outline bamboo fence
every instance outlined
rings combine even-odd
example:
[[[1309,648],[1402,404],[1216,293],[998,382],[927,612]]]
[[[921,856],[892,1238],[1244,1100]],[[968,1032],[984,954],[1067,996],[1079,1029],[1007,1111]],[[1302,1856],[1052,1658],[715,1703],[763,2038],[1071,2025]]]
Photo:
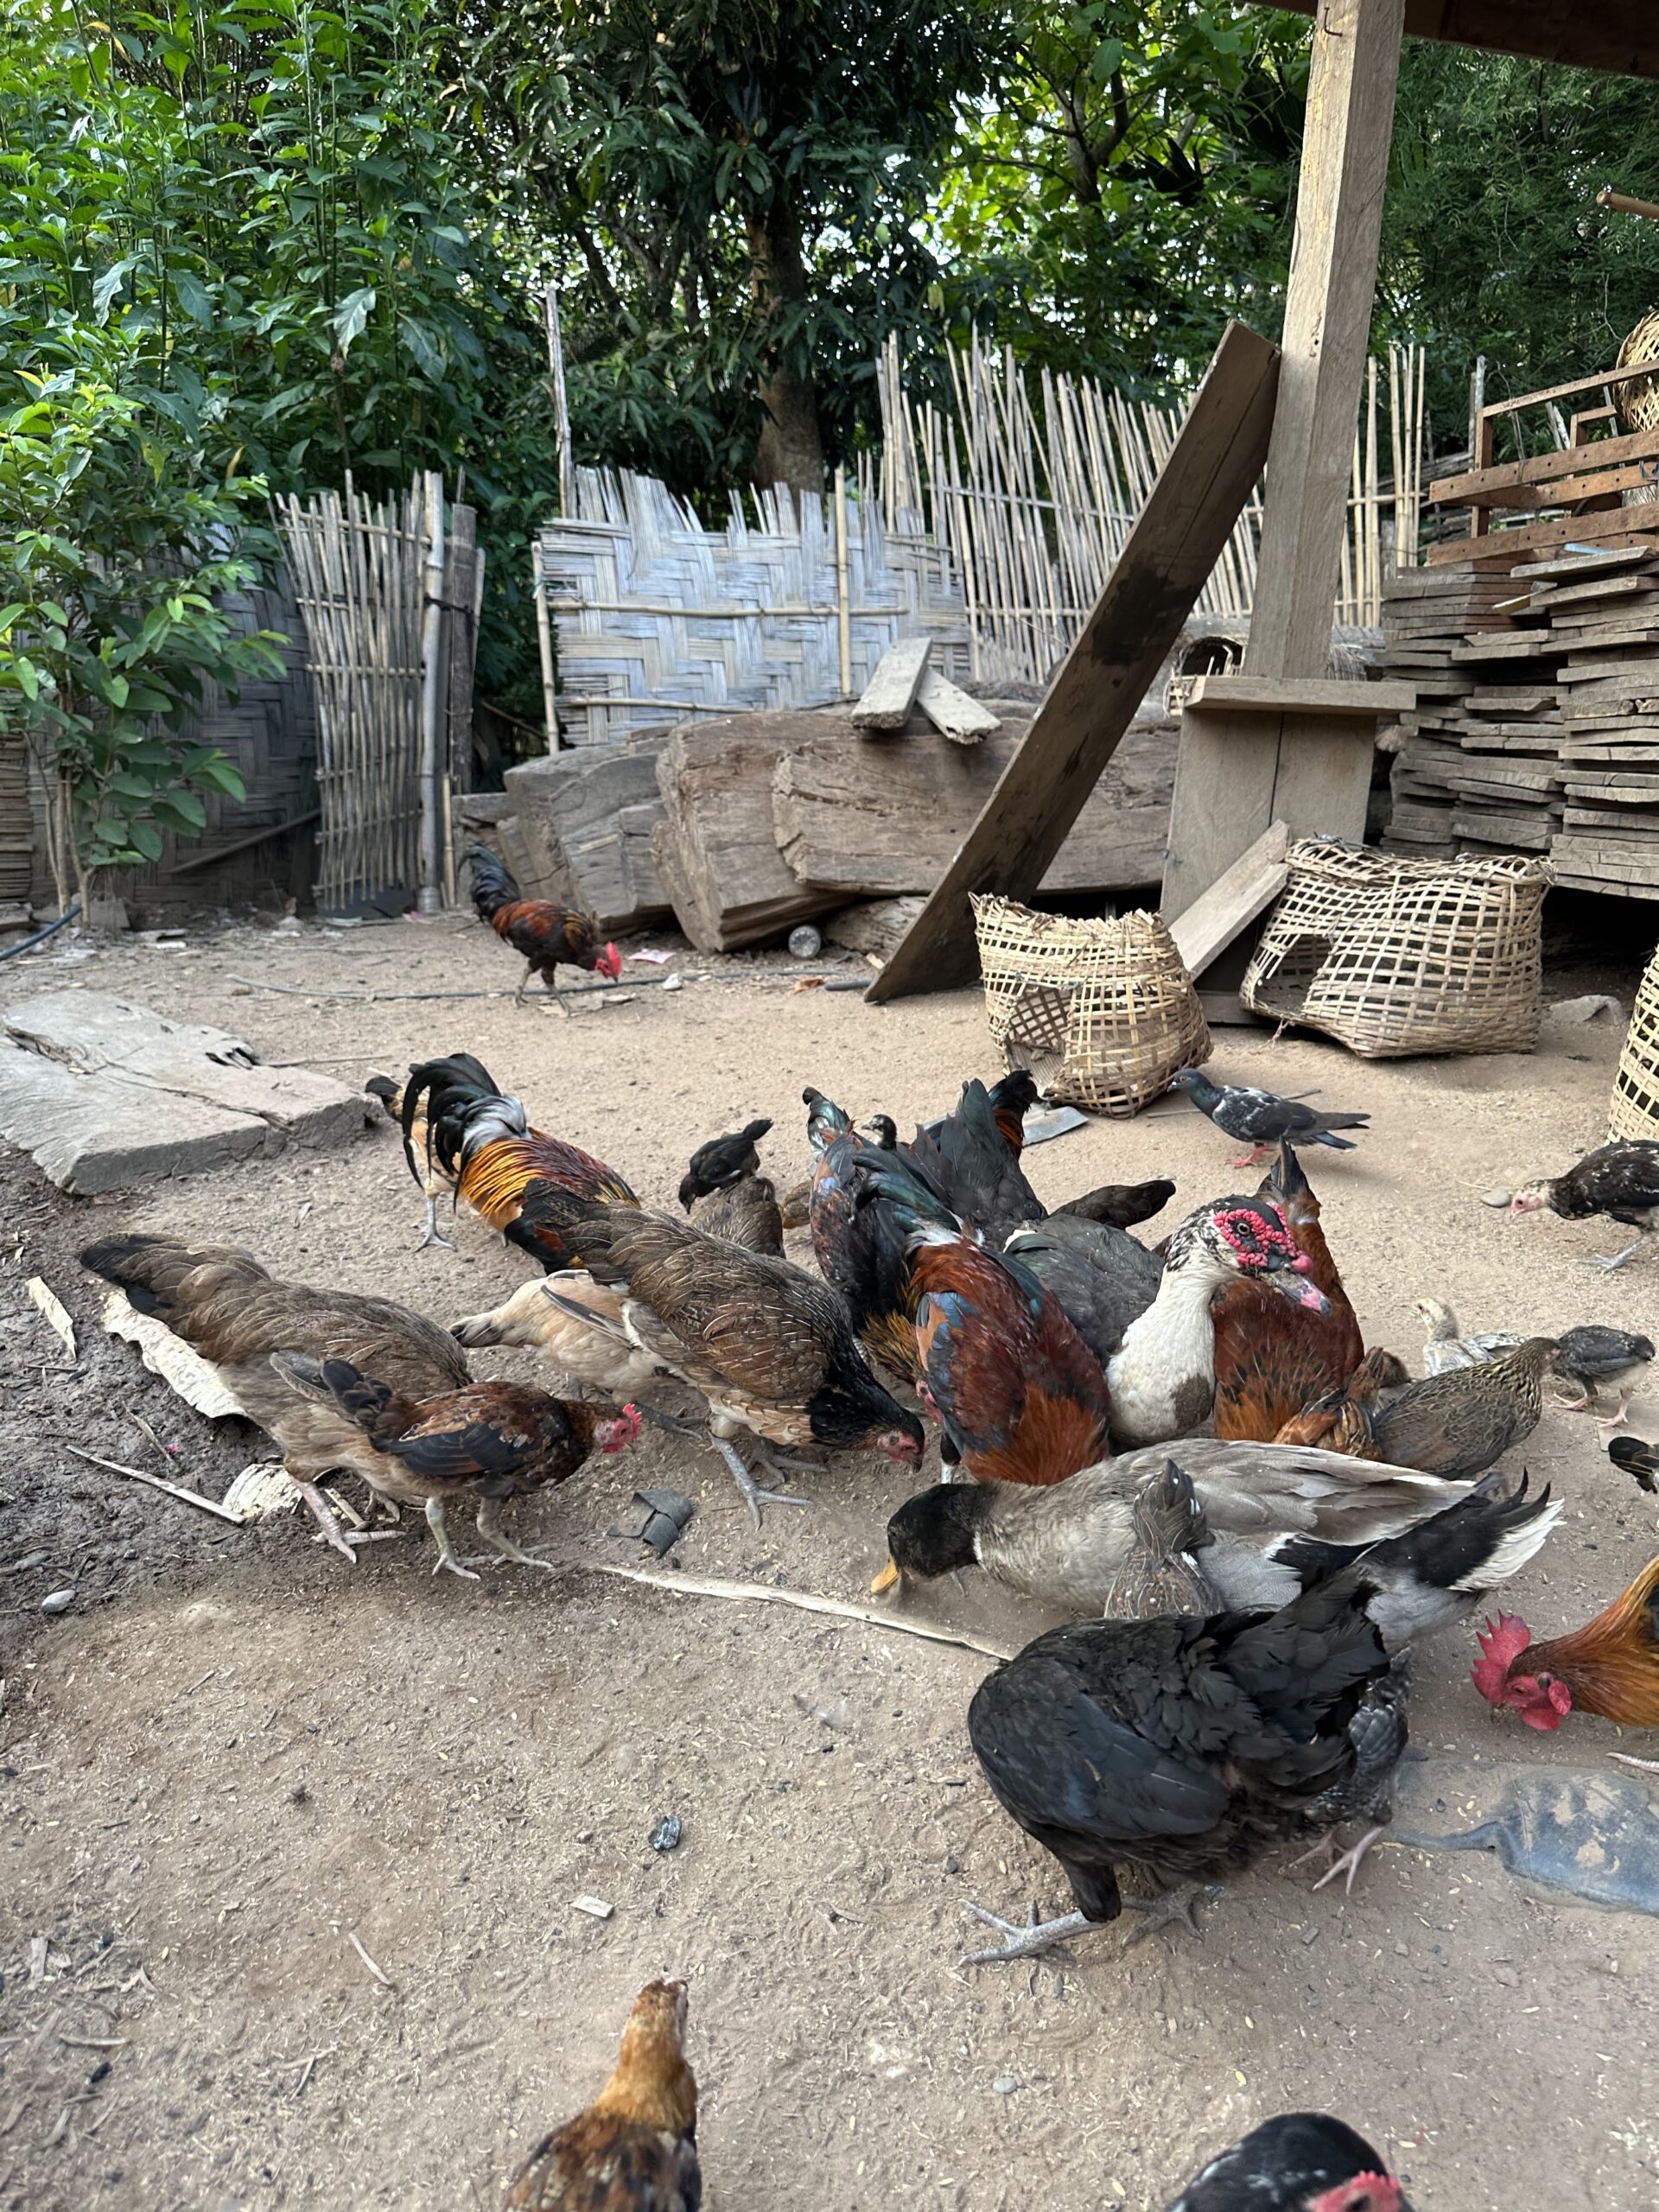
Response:
[[[968,346],[947,349],[954,405],[944,410],[907,392],[896,337],[889,339],[877,365],[884,433],[881,454],[860,462],[860,499],[879,503],[889,532],[921,531],[950,550],[963,576],[974,642],[974,675],[1043,682],[1082,627],[1174,441],[1185,405],[1132,403],[1096,379],[1042,370],[1034,379],[975,335]],[[1335,621],[1363,627],[1378,625],[1387,552],[1415,564],[1425,439],[1423,348],[1391,347],[1385,402],[1379,364],[1373,359],[1357,430]],[[1253,600],[1263,504],[1257,486],[1194,608],[1202,616],[1248,623]],[[1387,502],[1381,472],[1381,416],[1386,404],[1392,474]]]
[[[423,882],[422,847],[423,720],[440,715],[435,744],[438,859],[433,892],[453,889],[448,797],[470,782],[470,709],[480,569],[472,510],[457,504],[442,543],[445,568],[435,624],[429,619],[429,496],[442,496],[417,480],[407,493],[378,503],[356,491],[348,475],[346,493],[276,499],[276,514],[306,632],[318,715],[317,787],[321,813],[316,897],[329,910],[412,892]]]

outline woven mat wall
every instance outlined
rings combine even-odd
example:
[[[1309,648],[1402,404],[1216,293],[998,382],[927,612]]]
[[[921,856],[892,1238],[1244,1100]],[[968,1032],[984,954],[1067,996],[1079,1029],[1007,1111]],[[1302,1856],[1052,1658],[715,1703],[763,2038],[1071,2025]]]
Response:
[[[558,707],[568,743],[613,743],[630,730],[704,709],[713,713],[820,705],[842,696],[835,521],[831,502],[772,491],[755,495],[753,517],[735,500],[726,531],[712,532],[659,481],[631,474],[578,470],[578,516],[548,525],[533,542],[534,575],[556,621],[560,688]],[[861,691],[887,647],[899,635],[925,632],[934,639],[933,667],[958,683],[969,677],[969,638],[964,600],[947,550],[925,538],[886,535],[875,507],[847,501],[851,691]]]

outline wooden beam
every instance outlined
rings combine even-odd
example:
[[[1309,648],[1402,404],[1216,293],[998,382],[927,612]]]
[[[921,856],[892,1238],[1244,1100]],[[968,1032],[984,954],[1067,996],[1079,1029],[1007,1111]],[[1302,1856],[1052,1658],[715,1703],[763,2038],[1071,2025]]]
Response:
[[[1288,830],[1283,821],[1275,821],[1255,843],[1172,925],[1172,937],[1190,974],[1200,975],[1276,897],[1287,879]]]
[[[1269,443],[1279,357],[1276,347],[1241,325],[1230,324],[1167,458],[1080,635],[1054,677],[1020,748],[921,914],[866,995],[876,1001],[958,985],[977,972],[969,894],[988,891],[1027,899],[1041,881],[1176,639],[1260,474]]]
[[[1243,677],[1257,680],[1325,678],[1353,449],[1354,426],[1367,355],[1398,65],[1403,0],[1322,0],[1313,38],[1279,393],[1268,460],[1262,543]],[[1363,836],[1372,754],[1327,713],[1200,712],[1184,716],[1161,908],[1178,918],[1281,817],[1294,835]]]
[[[1659,78],[1659,43],[1655,41],[1652,0],[1597,0],[1593,7],[1582,0],[1406,0],[1404,29],[1408,35],[1590,69],[1648,78]],[[1255,0],[1255,4],[1283,6],[1308,16],[1318,12],[1316,0]]]
[[[1530,550],[1564,544],[1592,543],[1599,538],[1632,540],[1649,532],[1659,535],[1659,504],[1618,508],[1527,524],[1491,533],[1478,541],[1478,559],[1485,563],[1507,558],[1511,563]],[[1424,565],[1439,567],[1469,561],[1477,541],[1453,538],[1428,546]]]
[[[1548,453],[1525,460],[1432,481],[1426,495],[1430,504],[1467,504],[1514,486],[1553,484],[1558,480],[1575,478],[1592,470],[1659,457],[1659,430],[1649,429]]]
[[[1215,674],[1198,677],[1185,706],[1185,712],[1244,710],[1281,713],[1304,710],[1329,715],[1381,716],[1409,711],[1416,702],[1416,688],[1409,683],[1365,682],[1319,677],[1295,677],[1270,680],[1246,675]]]

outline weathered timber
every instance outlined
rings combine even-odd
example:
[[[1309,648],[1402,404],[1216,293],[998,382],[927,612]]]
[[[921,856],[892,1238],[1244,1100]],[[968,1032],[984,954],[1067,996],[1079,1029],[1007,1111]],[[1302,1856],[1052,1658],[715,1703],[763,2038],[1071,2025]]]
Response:
[[[1277,380],[1278,350],[1244,327],[1230,325],[1157,479],[1083,631],[1052,680],[1020,747],[914,926],[868,994],[875,1001],[962,982],[977,969],[969,894],[988,890],[1025,899],[1035,891],[1122,738],[1226,543],[1266,458]]]
[[[1201,974],[1276,897],[1287,879],[1288,830],[1283,821],[1275,821],[1246,853],[1179,917],[1172,927],[1172,937],[1190,974]]]
[[[1007,723],[995,735],[967,750],[931,733],[897,747],[851,747],[833,729],[780,757],[773,776],[773,810],[779,849],[801,882],[848,897],[930,892],[944,875],[963,840],[1019,752],[1022,732]],[[1155,882],[1161,874],[1176,747],[1173,724],[1162,722],[1132,728],[1088,799],[1039,887],[1051,893],[1122,890]]]
[[[852,709],[852,721],[856,729],[889,733],[903,728],[922,680],[931,641],[925,636],[897,639],[883,654],[869,682]]]
[[[822,928],[825,940],[845,950],[875,955],[884,960],[893,954],[921,910],[925,900],[919,896],[909,895],[861,902],[830,917]]]
[[[998,715],[931,668],[925,668],[917,690],[914,704],[941,735],[960,745],[974,745],[999,728]]]
[[[661,880],[683,930],[699,950],[728,951],[773,940],[798,923],[847,903],[844,888],[809,888],[793,874],[779,851],[773,817],[772,778],[780,758],[795,749],[829,736],[863,760],[879,749],[859,745],[850,718],[800,711],[747,714],[725,721],[683,726],[673,732],[658,755],[657,775],[664,815],[652,831],[652,847]]]
[[[524,836],[534,849],[537,861],[536,886],[520,880],[527,895],[555,898],[591,913],[606,934],[657,926],[669,920],[673,905],[657,872],[651,833],[664,812],[656,766],[670,732],[636,732],[623,744],[577,747],[511,767],[502,780]]]

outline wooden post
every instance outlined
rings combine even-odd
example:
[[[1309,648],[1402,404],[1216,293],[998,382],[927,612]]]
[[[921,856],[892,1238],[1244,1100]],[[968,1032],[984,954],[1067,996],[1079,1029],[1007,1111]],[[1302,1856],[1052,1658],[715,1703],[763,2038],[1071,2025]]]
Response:
[[[1345,503],[1367,354],[1405,0],[1321,0],[1315,24],[1279,392],[1267,466],[1266,504],[1244,673],[1266,679],[1323,677],[1328,667],[1332,619],[1345,525]],[[1280,818],[1293,835],[1363,836],[1372,755],[1367,724],[1289,712],[1280,717],[1219,715],[1184,720],[1161,905],[1166,918],[1177,918]]]
[[[900,945],[867,993],[873,1001],[950,987],[973,978],[976,963],[969,894],[990,890],[1023,899],[1036,891],[1110,759],[1217,562],[1262,470],[1273,418],[1277,350],[1241,325],[1228,329],[1089,620],[1056,675],[1022,742],[955,859]]]
[[[562,331],[556,286],[550,282],[544,290],[544,324],[556,414],[561,514],[568,518],[575,513],[575,486],[562,341]]]
[[[443,903],[443,809],[448,793],[443,766],[448,684],[443,656],[445,548],[443,478],[441,472],[428,472],[424,478],[426,549],[422,636],[422,723],[418,911],[423,914],[440,911]]]
[[[835,532],[835,557],[837,599],[837,625],[840,694],[845,698],[852,695],[849,527],[845,468],[838,465],[835,472],[834,490]]]

